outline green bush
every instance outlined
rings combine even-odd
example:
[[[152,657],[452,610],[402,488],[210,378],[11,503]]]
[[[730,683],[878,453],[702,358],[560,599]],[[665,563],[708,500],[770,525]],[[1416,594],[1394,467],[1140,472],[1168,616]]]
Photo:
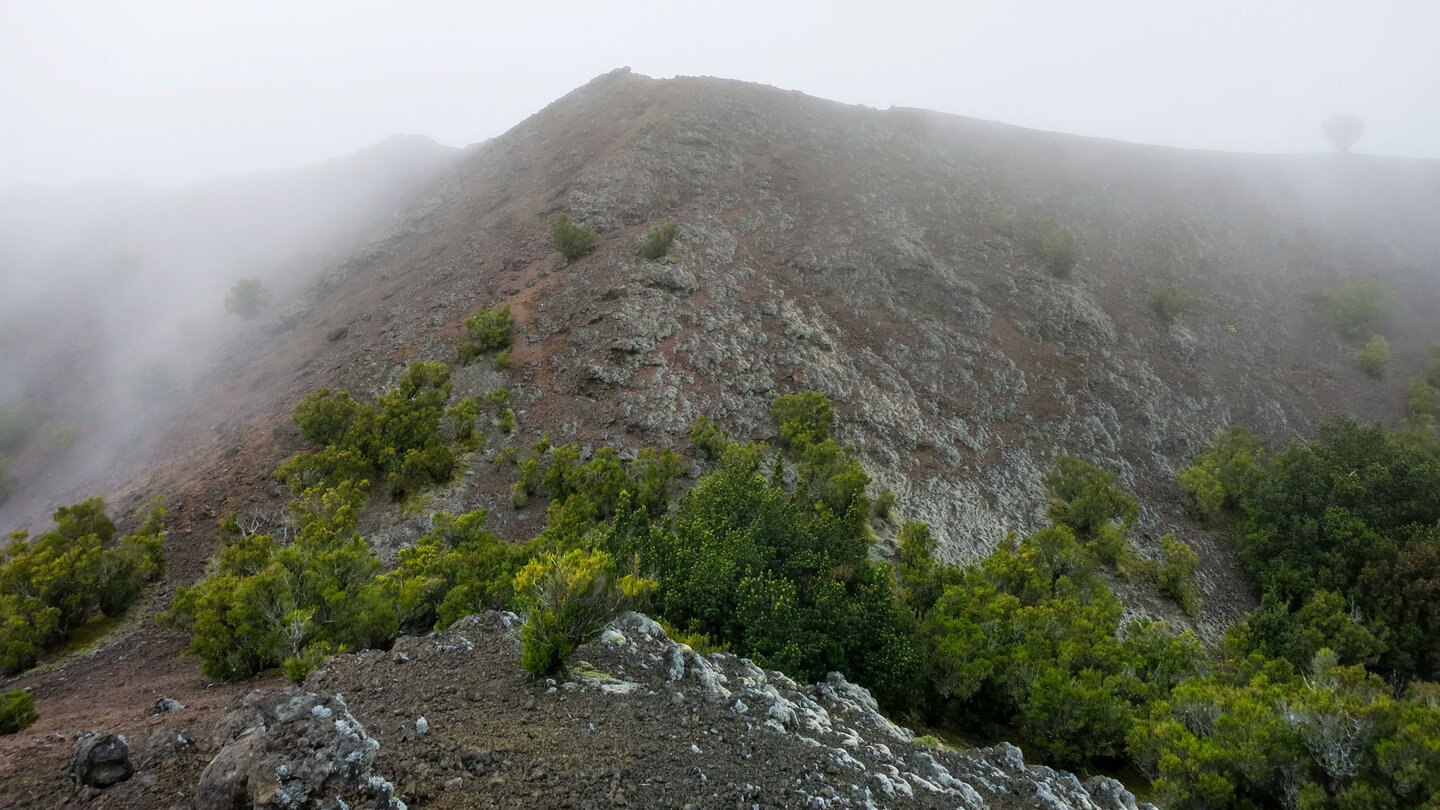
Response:
[[[1171,532],[1161,537],[1161,560],[1158,570],[1158,584],[1161,592],[1176,601],[1187,615],[1195,615],[1199,607],[1200,589],[1196,581],[1195,572],[1199,563],[1198,555],[1187,545],[1181,542]]]
[[[14,734],[28,727],[38,720],[38,714],[34,706],[33,697],[30,692],[24,689],[16,689],[0,695],[0,735]]]
[[[613,558],[603,551],[584,552],[577,549],[563,555],[543,554],[530,562],[515,575],[515,590],[527,616],[521,630],[523,668],[534,676],[543,677],[565,669],[566,662],[575,647],[593,640],[628,601],[641,597],[655,586],[654,581],[618,574]]]
[[[1044,482],[1048,491],[1048,515],[1054,523],[1071,527],[1082,541],[1093,541],[1100,538],[1102,528],[1111,523],[1123,531],[1131,527],[1138,516],[1138,504],[1117,485],[1115,474],[1076,457],[1064,456],[1057,459],[1058,471],[1045,477]]]
[[[779,431],[782,442],[791,447],[801,447],[819,444],[829,438],[829,429],[835,418],[829,399],[820,392],[808,390],[782,396],[773,401],[770,407],[771,414],[779,426]]]
[[[97,498],[57,510],[54,516],[56,527],[31,543],[24,532],[14,534],[0,561],[0,670],[10,676],[33,666],[42,652],[63,642],[67,635],[97,613],[116,618],[134,602],[146,584],[158,577],[163,565],[164,508],[157,503],[137,531],[112,543],[116,530],[112,521],[105,515],[103,501]]]
[[[301,677],[328,650],[341,651],[381,646],[394,636],[399,624],[395,605],[376,581],[383,567],[366,542],[355,533],[356,516],[366,497],[365,487],[348,481],[319,495],[312,511],[301,514],[299,534],[290,545],[282,545],[269,535],[244,533],[232,517],[222,522],[222,552],[211,574],[191,587],[178,589],[172,607],[163,619],[191,632],[188,652],[200,658],[205,676],[234,681],[282,664],[291,677]]]
[[[578,260],[592,250],[597,236],[596,232],[572,222],[566,214],[560,213],[552,220],[550,228],[550,239],[552,246],[571,262]]]
[[[1081,249],[1079,236],[1075,231],[1054,221],[1048,221],[1034,239],[1035,247],[1051,274],[1058,278],[1068,278],[1081,258]]]
[[[1169,324],[1178,319],[1181,314],[1193,307],[1197,303],[1197,299],[1192,295],[1173,285],[1163,285],[1152,290],[1147,299],[1147,304],[1157,317],[1165,323]]]
[[[515,322],[508,304],[503,304],[493,309],[481,309],[465,321],[466,338],[461,341],[458,348],[459,363],[466,366],[479,358],[494,353],[508,352],[512,345],[512,333]]]
[[[235,282],[225,299],[224,305],[228,312],[238,315],[244,319],[249,320],[259,315],[268,302],[269,296],[260,279],[256,278],[246,278]]]
[[[1373,334],[1384,330],[1392,320],[1394,304],[1393,295],[1388,287],[1378,282],[1356,282],[1339,285],[1326,292],[1323,307],[1324,311],[1332,326],[1343,339],[1353,344],[1359,344]]]
[[[11,472],[11,462],[9,456],[0,452],[0,504],[4,504],[18,487],[18,480]]]
[[[1367,342],[1356,353],[1356,359],[1362,371],[1371,377],[1380,380],[1386,377],[1391,356],[1388,343],[1383,336],[1377,334],[1371,336]]]
[[[411,363],[393,388],[381,395],[373,406],[356,402],[346,393],[321,389],[306,397],[296,408],[295,420],[303,435],[325,446],[318,451],[298,455],[280,467],[275,476],[303,501],[312,502],[320,495],[347,482],[358,483],[383,472],[389,492],[396,500],[425,485],[448,482],[456,465],[455,453],[442,440],[440,427],[452,389],[449,368],[441,363]]]
[[[678,224],[672,222],[663,224],[649,231],[639,252],[640,256],[647,260],[656,260],[666,257],[673,242],[677,237],[680,231]]]
[[[1178,477],[1180,488],[1189,498],[1189,509],[1198,519],[1209,520],[1218,517],[1224,510],[1237,508],[1240,497],[1252,483],[1266,455],[1262,440],[1239,425],[1234,425],[1217,435],[1210,446],[1200,453],[1192,466],[1180,470]]]
[[[1432,420],[1440,411],[1440,389],[1428,383],[1424,378],[1413,377],[1409,379],[1406,412],[1407,418],[1423,421]]]

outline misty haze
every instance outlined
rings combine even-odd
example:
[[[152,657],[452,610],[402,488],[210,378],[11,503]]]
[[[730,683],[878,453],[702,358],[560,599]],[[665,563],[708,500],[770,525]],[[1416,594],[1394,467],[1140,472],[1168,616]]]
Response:
[[[1440,63],[1429,40],[1440,16],[1425,3],[1140,4],[974,3],[844,11],[831,6],[562,5],[539,12],[444,5],[210,9],[147,1],[124,10],[19,3],[0,18],[0,526],[12,532],[0,568],[0,806],[154,808],[818,807],[1017,808],[1430,808],[1440,801],[1440,327]]]

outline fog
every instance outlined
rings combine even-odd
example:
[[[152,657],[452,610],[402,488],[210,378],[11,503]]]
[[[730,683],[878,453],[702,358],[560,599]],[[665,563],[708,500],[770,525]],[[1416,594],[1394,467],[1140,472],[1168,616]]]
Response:
[[[116,4],[8,0],[0,15],[0,186],[122,179],[174,185],[262,169],[305,166],[362,148],[397,133],[418,133],[458,147],[492,137],[593,76],[623,64],[649,76],[713,75],[761,82],[837,100],[880,107],[912,106],[1066,132],[1193,148],[1270,152],[1324,151],[1319,122],[1341,111],[1359,115],[1369,123],[1359,151],[1440,158],[1440,53],[1432,39],[1440,24],[1440,5],[1428,0],[1096,0],[963,0],[959,2],[666,2],[508,4],[461,2],[341,2],[206,4],[153,0]]]
[[[0,514],[29,515],[103,490],[116,462],[139,453],[172,413],[225,368],[226,360],[262,333],[286,328],[303,314],[305,284],[427,186],[459,155],[427,139],[402,138],[308,169],[258,174],[167,190],[132,184],[0,191],[0,397],[0,467],[0,497]],[[225,309],[226,294],[242,278],[259,278],[270,296],[268,306],[256,317],[245,319]]]

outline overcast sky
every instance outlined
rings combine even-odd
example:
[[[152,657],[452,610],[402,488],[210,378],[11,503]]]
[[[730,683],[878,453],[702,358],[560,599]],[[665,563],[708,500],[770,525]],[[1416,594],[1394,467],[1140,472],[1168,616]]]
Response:
[[[714,75],[760,82],[851,103],[921,107],[1052,130],[1195,148],[1269,152],[1308,152],[1328,149],[1318,124],[1335,112],[1356,112],[1369,124],[1356,152],[1440,158],[1440,0],[952,0],[948,2],[567,2],[296,0],[227,3],[186,0],[0,0],[0,186],[128,179],[171,185],[256,170],[302,166],[347,154],[396,134],[421,134],[458,146],[495,136],[598,73],[623,65],[651,76]]]

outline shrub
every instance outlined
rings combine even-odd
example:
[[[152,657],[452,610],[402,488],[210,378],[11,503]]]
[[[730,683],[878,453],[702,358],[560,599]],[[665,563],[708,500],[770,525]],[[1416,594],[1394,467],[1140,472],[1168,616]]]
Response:
[[[1035,246],[1045,264],[1056,278],[1068,278],[1081,258],[1081,250],[1079,237],[1075,231],[1054,221],[1048,221],[1035,239]]]
[[[702,414],[693,424],[689,436],[692,445],[703,453],[707,459],[718,459],[730,440],[729,433],[715,422]]]
[[[1099,537],[1102,527],[1112,523],[1122,530],[1127,530],[1138,517],[1138,505],[1116,482],[1115,474],[1076,457],[1065,456],[1058,459],[1058,471],[1045,477],[1049,503],[1048,512],[1050,519],[1057,524],[1070,526],[1083,541],[1093,541]]]
[[[493,309],[481,309],[465,321],[466,338],[461,341],[458,348],[459,362],[463,365],[468,365],[478,358],[493,353],[508,351],[512,345],[512,331],[515,323],[508,304],[503,304]]]
[[[1392,294],[1388,287],[1378,282],[1357,282],[1338,285],[1325,293],[1323,309],[1332,326],[1345,341],[1358,345],[1374,333],[1384,330],[1392,318],[1394,302]]]
[[[18,480],[10,471],[11,462],[7,455],[0,453],[0,504],[4,503],[18,487]]]
[[[993,231],[1002,235],[1013,236],[1017,212],[1013,206],[995,205],[990,210],[987,216],[987,225]]]
[[[1181,542],[1172,533],[1168,533],[1161,538],[1161,561],[1158,571],[1158,582],[1161,592],[1176,601],[1187,615],[1194,615],[1199,607],[1200,590],[1195,578],[1195,572],[1199,562],[1198,555],[1187,545]]]
[[[1197,301],[1195,297],[1172,285],[1164,285],[1154,289],[1147,298],[1147,304],[1158,318],[1167,324],[1172,323],[1184,312],[1194,306]]]
[[[157,505],[137,532],[112,543],[116,528],[104,512],[103,501],[99,498],[59,509],[54,516],[56,527],[31,543],[24,532],[11,535],[11,541],[0,560],[0,668],[9,676],[32,667],[43,651],[62,642],[69,632],[99,612],[113,618],[123,612],[162,568],[163,506]]]
[[[1407,418],[1424,422],[1432,419],[1440,410],[1440,389],[1427,382],[1424,378],[1413,377],[1409,379],[1406,412]]]
[[[654,589],[655,582],[631,576],[618,577],[613,558],[603,551],[585,552],[575,549],[562,556],[543,554],[530,562],[515,576],[515,591],[526,612],[526,619],[521,631],[522,645],[522,666],[534,676],[542,677],[564,669],[565,663],[575,647],[593,640],[610,620],[618,614],[626,602]]]
[[[1238,499],[1258,473],[1257,465],[1266,457],[1262,440],[1239,425],[1234,425],[1217,435],[1210,446],[1196,457],[1195,464],[1179,471],[1178,479],[1181,490],[1189,496],[1188,511],[1201,520],[1207,521],[1219,516],[1223,510],[1236,508]]]
[[[679,225],[672,222],[658,226],[650,231],[647,235],[639,253],[641,257],[647,260],[656,260],[666,257],[673,242],[679,234]]]
[[[28,727],[38,720],[38,714],[34,707],[33,697],[30,692],[24,689],[17,689],[0,695],[0,735],[16,733]]]
[[[245,278],[236,282],[227,295],[224,302],[226,310],[247,320],[254,318],[260,313],[268,302],[269,297],[260,279],[256,278]]]
[[[781,439],[787,446],[800,447],[818,444],[829,438],[829,427],[836,417],[828,398],[820,392],[808,390],[782,396],[772,402],[770,412],[778,424]]]
[[[552,220],[550,228],[550,239],[553,246],[570,262],[575,261],[592,251],[597,236],[596,232],[572,222],[566,214],[560,213]]]
[[[1356,353],[1356,359],[1361,370],[1372,378],[1379,380],[1386,377],[1391,356],[1388,343],[1383,336],[1377,334],[1372,336]]]

